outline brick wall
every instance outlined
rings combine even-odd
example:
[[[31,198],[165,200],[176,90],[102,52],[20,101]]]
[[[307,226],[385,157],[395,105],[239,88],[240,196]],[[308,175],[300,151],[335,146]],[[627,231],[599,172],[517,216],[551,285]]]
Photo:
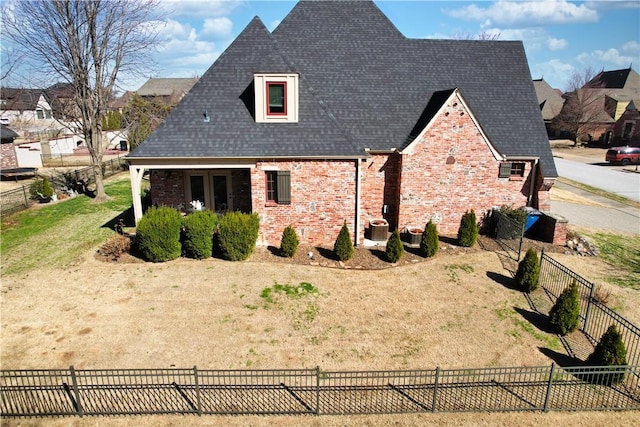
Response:
[[[400,195],[399,228],[414,226],[422,228],[430,218],[437,223],[439,232],[445,234],[456,234],[463,214],[467,210],[473,208],[479,219],[494,206],[509,205],[516,207],[525,205],[529,191],[531,164],[527,162],[523,179],[519,180],[498,177],[500,161],[496,160],[460,100],[453,97],[440,116],[436,117],[422,140],[416,142],[410,151],[402,156],[402,178]]]
[[[267,162],[259,162],[256,168],[251,170],[251,188],[253,212],[260,214],[260,231],[259,244],[279,246],[284,228],[291,224],[294,228],[302,244],[333,244],[345,219],[353,237],[355,216],[356,181],[355,177],[356,161],[318,160],[319,161]],[[268,170],[290,171],[291,191],[291,204],[270,204],[266,202],[266,174]]]
[[[13,143],[5,143],[0,145],[0,168],[5,169],[15,168],[18,167],[17,162],[17,158],[15,150]]]
[[[185,183],[183,170],[152,170],[150,173],[150,192],[153,205],[158,206],[171,206],[175,207],[185,203]]]

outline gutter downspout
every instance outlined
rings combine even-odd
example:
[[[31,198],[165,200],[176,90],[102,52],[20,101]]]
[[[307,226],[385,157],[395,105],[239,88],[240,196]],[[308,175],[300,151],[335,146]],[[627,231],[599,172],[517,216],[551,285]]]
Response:
[[[361,211],[360,201],[361,195],[361,179],[360,172],[361,166],[360,168],[361,159],[356,159],[356,196],[355,225],[354,238],[356,248],[359,244],[360,217]]]
[[[527,204],[527,206],[530,206],[533,196],[535,189],[537,178],[538,167],[539,159],[536,159],[532,164],[531,176],[532,176]]]

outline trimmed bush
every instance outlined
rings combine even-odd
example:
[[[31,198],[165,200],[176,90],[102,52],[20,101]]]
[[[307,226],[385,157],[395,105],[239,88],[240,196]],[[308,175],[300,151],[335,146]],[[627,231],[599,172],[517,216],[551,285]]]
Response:
[[[181,242],[180,242],[182,223],[182,217],[178,211],[170,207],[150,207],[139,222],[136,228],[136,245],[139,253],[145,260],[153,262],[162,262],[178,258],[181,254]]]
[[[218,218],[216,213],[210,210],[203,210],[194,212],[186,216],[183,223],[183,237],[182,248],[184,256],[196,259],[203,259],[211,257],[213,252],[213,235],[218,222]]]
[[[438,234],[437,227],[430,219],[428,223],[427,223],[423,232],[420,244],[420,253],[425,257],[432,257],[436,255],[439,249],[439,238]]]
[[[50,183],[49,179],[46,176],[41,179],[37,179],[32,182],[29,190],[31,198],[36,199],[41,198],[39,197],[49,198],[53,196],[54,192],[53,188]]]
[[[402,257],[404,253],[404,248],[400,236],[399,232],[396,228],[393,232],[389,238],[386,245],[386,256],[388,261],[392,263],[398,262]]]
[[[621,366],[627,364],[626,357],[626,349],[621,335],[618,331],[615,325],[611,325],[602,336],[591,355],[587,358],[586,363],[589,366]],[[612,385],[621,382],[624,376],[624,372],[616,372],[618,373],[607,374],[606,376],[594,374],[592,380],[600,384]]]
[[[525,292],[530,292],[536,289],[539,283],[540,269],[537,253],[533,248],[528,249],[524,258],[519,264],[515,277],[516,284]]]
[[[220,218],[218,229],[218,241],[223,257],[233,261],[239,261],[247,259],[252,253],[255,247],[259,231],[259,218],[256,213],[250,214],[236,211],[227,213]]]
[[[334,244],[334,253],[338,260],[343,261],[349,260],[353,257],[354,253],[354,248],[349,229],[345,221]]]
[[[458,232],[458,239],[460,246],[467,247],[472,247],[476,243],[479,234],[477,221],[475,211],[473,210],[468,211],[462,216],[460,226]]]
[[[281,244],[280,249],[283,255],[290,258],[294,256],[297,250],[299,244],[299,240],[295,231],[291,225],[289,225],[284,229],[281,240]]]
[[[549,314],[549,321],[554,330],[561,335],[565,335],[576,330],[579,325],[580,306],[578,288],[575,279],[572,284],[563,290],[556,301]]]

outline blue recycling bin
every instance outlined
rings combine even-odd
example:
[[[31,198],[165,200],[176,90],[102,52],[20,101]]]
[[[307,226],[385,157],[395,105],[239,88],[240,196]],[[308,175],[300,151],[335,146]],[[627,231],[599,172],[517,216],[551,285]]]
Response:
[[[533,208],[528,207],[526,208],[527,212],[527,217],[524,230],[525,233],[529,232],[534,226],[538,221],[542,215],[542,212],[538,210]]]

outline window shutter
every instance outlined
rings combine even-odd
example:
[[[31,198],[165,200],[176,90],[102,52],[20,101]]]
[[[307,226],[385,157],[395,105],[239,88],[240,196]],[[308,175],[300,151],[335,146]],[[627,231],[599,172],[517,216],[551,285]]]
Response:
[[[277,202],[281,204],[290,204],[291,200],[290,193],[290,171],[277,171]]]
[[[499,178],[509,178],[511,174],[512,163],[510,162],[504,162],[500,164],[499,174]]]

